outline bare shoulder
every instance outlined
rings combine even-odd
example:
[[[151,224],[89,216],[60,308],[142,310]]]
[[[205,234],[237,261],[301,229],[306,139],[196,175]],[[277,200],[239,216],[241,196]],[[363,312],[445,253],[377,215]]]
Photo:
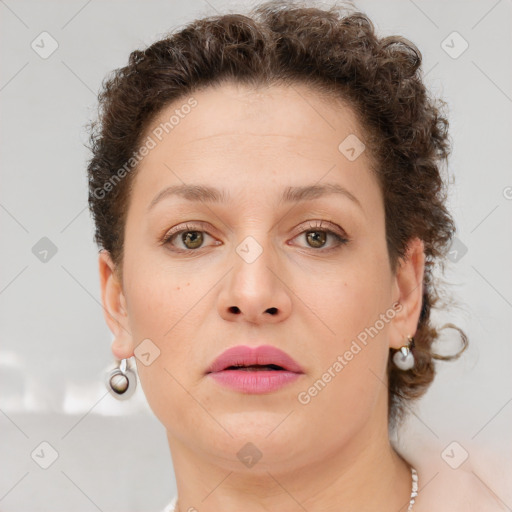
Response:
[[[419,473],[419,487],[417,501],[414,508],[414,512],[429,512],[433,511],[440,512],[499,512],[511,510],[498,494],[499,490],[494,489],[473,471],[468,471],[461,468],[454,470],[450,468],[437,468],[437,471]]]

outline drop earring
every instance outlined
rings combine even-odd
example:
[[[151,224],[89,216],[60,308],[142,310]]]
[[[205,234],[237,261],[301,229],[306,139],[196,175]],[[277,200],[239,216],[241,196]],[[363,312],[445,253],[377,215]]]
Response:
[[[414,347],[414,338],[408,335],[407,337],[408,343],[404,345],[394,354],[393,359],[394,364],[400,369],[405,371],[409,370],[413,368],[415,364],[415,359],[411,349]]]
[[[123,359],[118,361],[114,369],[108,370],[106,374],[105,383],[108,390],[112,396],[119,400],[125,400],[131,397],[135,391],[137,383],[136,375],[128,359]]]

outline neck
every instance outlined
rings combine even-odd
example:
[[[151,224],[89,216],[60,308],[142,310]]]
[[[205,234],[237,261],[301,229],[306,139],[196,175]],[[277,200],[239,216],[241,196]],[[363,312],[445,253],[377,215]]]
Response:
[[[411,473],[409,465],[396,453],[390,443],[386,415],[382,416],[386,420],[377,424],[372,420],[345,444],[326,456],[302,466],[294,466],[277,471],[257,470],[258,464],[247,471],[240,472],[226,466],[225,460],[219,462],[203,456],[188,445],[182,443],[168,432],[169,445],[171,450],[178,491],[177,512],[185,512],[189,510],[235,512],[233,511],[256,512],[278,510],[282,512],[315,511],[335,512],[354,510],[361,510],[385,512],[407,511],[411,490]],[[387,402],[383,399],[377,409],[386,410]]]

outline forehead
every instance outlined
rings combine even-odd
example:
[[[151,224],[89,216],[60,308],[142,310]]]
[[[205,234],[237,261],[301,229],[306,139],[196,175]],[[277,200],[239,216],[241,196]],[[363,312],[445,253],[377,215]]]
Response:
[[[152,130],[160,128],[164,139],[172,130],[175,141],[184,145],[215,137],[239,139],[243,136],[264,137],[278,136],[292,138],[298,141],[306,139],[328,144],[335,143],[341,136],[353,133],[362,134],[352,109],[340,99],[329,98],[303,84],[262,86],[255,88],[230,82],[215,86],[204,88],[165,107],[158,115],[151,126]],[[192,109],[187,106],[192,96],[196,104]],[[174,116],[172,126],[164,125]]]
[[[348,159],[340,150],[340,146],[347,138],[354,137],[361,141],[364,135],[351,108],[343,102],[320,95],[303,84],[254,88],[231,83],[197,91],[176,101],[162,109],[152,122],[144,136],[153,138],[156,146],[142,159],[136,178],[140,183],[135,189],[146,198],[166,186],[185,183],[199,183],[217,186],[248,189],[253,193],[271,192],[271,188],[283,189],[285,185],[301,186],[319,183],[325,176],[327,181],[337,181],[356,195],[363,192],[376,194],[375,183],[369,172],[369,162],[364,152],[355,160]],[[270,189],[264,191],[262,185]]]

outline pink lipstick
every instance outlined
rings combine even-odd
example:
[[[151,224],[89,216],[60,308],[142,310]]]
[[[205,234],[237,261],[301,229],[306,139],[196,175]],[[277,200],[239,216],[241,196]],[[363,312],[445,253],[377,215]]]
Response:
[[[298,363],[282,350],[270,345],[264,345],[254,348],[243,345],[239,345],[228,349],[215,359],[208,369],[206,373],[218,383],[239,392],[251,394],[260,394],[273,392],[298,379],[304,372]]]

